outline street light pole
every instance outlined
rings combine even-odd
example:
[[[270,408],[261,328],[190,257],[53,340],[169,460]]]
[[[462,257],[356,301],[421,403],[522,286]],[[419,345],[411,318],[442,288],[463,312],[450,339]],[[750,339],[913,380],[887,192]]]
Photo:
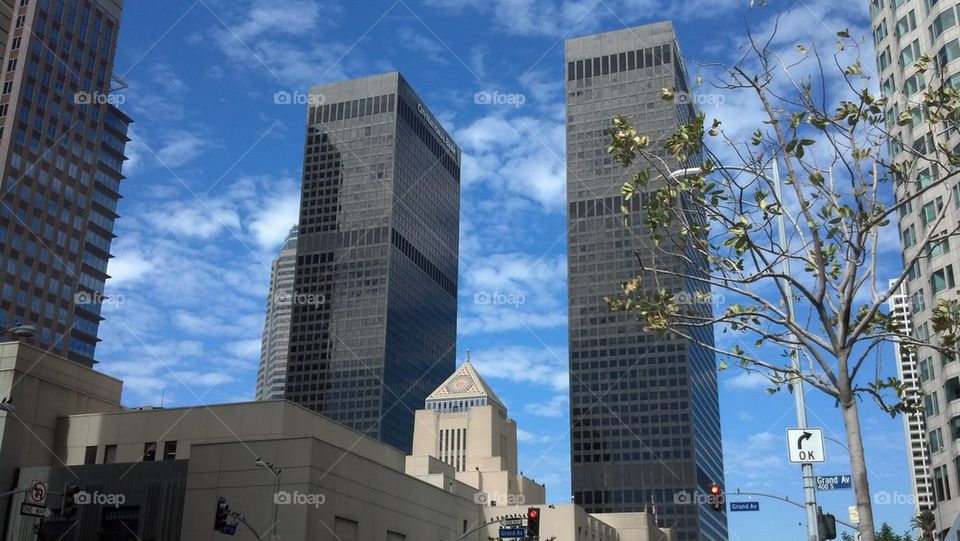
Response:
[[[275,478],[273,502],[273,512],[271,525],[270,529],[271,533],[271,541],[279,541],[280,539],[277,533],[278,511],[278,500],[277,495],[279,492],[281,469],[276,467],[271,463],[266,462],[260,458],[257,458],[255,465],[267,469],[273,474]]]
[[[805,507],[807,518],[808,541],[820,541],[820,536],[814,472],[812,463],[803,463],[801,467],[803,480]],[[777,221],[779,241],[782,245],[782,249],[786,252],[790,241],[786,234],[785,211],[783,207],[782,188],[778,162],[775,160],[771,163],[773,178],[768,177],[760,170],[736,167],[717,167],[724,170],[745,172],[762,177],[773,184],[776,196],[781,206]],[[799,346],[793,346],[791,354],[791,367],[795,374],[791,379],[797,419],[797,428],[808,428],[803,379],[799,375],[802,369]],[[787,312],[791,317],[795,316],[792,284],[787,280],[783,280],[782,285],[786,303]],[[699,168],[688,168],[670,173],[670,176],[687,175],[700,172]],[[782,264],[784,276],[790,276],[790,257],[784,257]],[[791,332],[789,336],[791,342],[796,342],[796,336]]]

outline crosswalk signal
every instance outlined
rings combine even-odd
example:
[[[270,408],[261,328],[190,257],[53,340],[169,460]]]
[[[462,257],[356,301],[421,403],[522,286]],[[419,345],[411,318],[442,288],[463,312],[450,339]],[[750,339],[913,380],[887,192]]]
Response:
[[[527,519],[527,536],[533,538],[539,537],[540,531],[540,509],[532,507],[528,508]]]
[[[710,487],[710,501],[713,511],[722,511],[724,508],[724,499],[723,492],[720,486],[714,483]]]
[[[227,526],[227,519],[229,515],[230,508],[226,501],[223,497],[218,497],[217,508],[216,512],[214,530],[220,532]]]

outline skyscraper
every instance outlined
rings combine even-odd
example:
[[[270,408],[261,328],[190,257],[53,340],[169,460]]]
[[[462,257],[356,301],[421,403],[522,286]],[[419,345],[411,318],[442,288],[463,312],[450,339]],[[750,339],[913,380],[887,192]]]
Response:
[[[926,429],[925,414],[934,416],[939,414],[938,392],[923,396],[924,406],[923,411],[909,411],[902,415],[906,437],[910,471],[911,485],[915,496],[914,501],[915,513],[933,508],[933,489],[930,474],[930,460]],[[898,347],[894,349],[899,378],[905,386],[906,396],[921,396],[920,380],[915,354]],[[909,305],[909,298],[905,284],[901,284],[899,293],[889,298],[888,305],[891,313],[900,326],[901,333],[909,333],[912,329]],[[894,285],[895,281],[891,281],[889,285]]]
[[[455,368],[459,216],[460,149],[401,75],[395,72],[311,88],[306,141],[286,391],[286,397],[408,453],[412,447],[414,413]]]
[[[703,498],[712,483],[723,485],[723,466],[715,356],[706,348],[689,340],[642,331],[633,315],[609,312],[603,298],[620,292],[620,284],[639,273],[634,251],[648,252],[652,249],[641,228],[642,198],[632,199],[630,226],[623,226],[620,189],[628,175],[608,154],[610,121],[619,114],[631,118],[640,133],[651,135],[651,149],[662,149],[664,140],[695,113],[688,101],[677,103],[662,100],[662,88],[676,88],[678,95],[688,92],[686,73],[671,22],[660,23],[566,41],[568,252],[572,483],[575,501],[591,512],[625,512],[656,508],[660,526],[673,528],[680,540],[727,540],[726,513],[713,511]],[[679,257],[657,256],[659,265],[692,274]],[[709,344],[713,339],[712,329],[705,329],[696,338]],[[676,281],[672,286],[679,290],[696,286]],[[669,162],[665,150],[656,151]]]
[[[36,344],[89,366],[93,363],[113,232],[128,128],[131,120],[114,106],[117,97],[110,95],[113,64],[122,5],[119,0],[25,0],[0,4],[0,36],[5,36],[0,117],[0,330],[22,323],[37,327]]]
[[[293,299],[297,236],[297,226],[293,226],[281,247],[279,255],[273,262],[271,268],[271,280],[266,309],[264,329],[262,340],[260,364],[257,377],[256,400],[283,399],[286,381],[286,367],[289,350],[290,322]]]
[[[897,163],[915,162],[904,174],[906,180],[897,184],[895,195],[900,201],[908,191],[914,194],[951,171],[943,171],[932,157],[938,147],[957,150],[960,138],[954,129],[946,129],[938,123],[924,122],[925,114],[919,103],[928,85],[960,86],[960,27],[957,1],[901,0],[890,2],[870,0],[881,92],[888,100],[886,115],[888,130],[897,141],[889,144],[890,159]],[[899,226],[902,251],[909,258],[922,254],[916,264],[911,266],[905,285],[912,334],[917,340],[939,342],[931,322],[932,314],[940,299],[950,299],[959,296],[955,275],[960,269],[960,250],[956,249],[956,239],[947,238],[960,221],[960,185],[955,178],[930,189],[899,210]],[[919,348],[915,354],[919,383],[926,397],[924,416],[931,480],[939,530],[947,529],[960,515],[960,456],[956,443],[960,416],[953,414],[960,406],[960,361],[929,348]],[[926,245],[920,242],[934,226],[937,215],[945,209],[946,215],[932,242]],[[930,69],[924,70],[915,63],[923,55],[932,58]],[[914,112],[911,122],[900,126],[899,117],[905,110]],[[917,480],[917,502],[923,502],[922,487],[927,483]]]

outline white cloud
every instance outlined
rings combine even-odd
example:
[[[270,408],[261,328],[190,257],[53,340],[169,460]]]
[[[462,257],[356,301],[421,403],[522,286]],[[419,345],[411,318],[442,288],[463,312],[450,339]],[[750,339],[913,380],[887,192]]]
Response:
[[[107,271],[110,276],[110,283],[113,287],[135,283],[141,280],[155,268],[153,262],[137,253],[129,252],[122,252],[116,250],[118,255],[110,260]]]
[[[757,372],[748,372],[744,370],[737,370],[735,374],[725,377],[720,377],[725,387],[732,390],[745,391],[763,390],[773,386],[769,379]]]
[[[165,135],[163,145],[155,152],[155,156],[165,167],[176,168],[186,164],[200,157],[204,151],[212,146],[209,138],[182,130],[178,130]]]
[[[446,47],[431,37],[408,26],[400,28],[398,35],[400,44],[406,48],[417,53],[421,53],[434,62],[443,64],[448,63],[446,56],[450,54]]]
[[[484,378],[504,380],[516,383],[535,383],[559,391],[566,390],[569,385],[567,355],[566,348],[551,348],[537,349],[521,346],[506,346],[478,350],[471,353],[471,361]]]
[[[152,225],[163,233],[168,233],[178,236],[208,240],[218,236],[226,229],[239,229],[241,221],[240,215],[231,202],[219,199],[198,199],[191,201],[170,201],[153,211],[147,212],[144,216]]]
[[[528,403],[524,405],[524,411],[528,414],[541,417],[558,418],[567,415],[568,411],[568,395],[566,393],[556,395],[545,402],[540,402]]]
[[[463,262],[460,289],[460,315],[459,332],[466,335],[521,330],[533,331],[537,329],[563,327],[567,322],[564,299],[566,288],[566,259],[561,256],[548,256],[538,257],[522,253],[508,253],[482,256]]]
[[[428,5],[466,13],[472,8],[491,17],[501,32],[525,36],[573,37],[597,31],[611,24],[632,24],[648,21],[651,13],[656,13],[660,19],[689,19],[716,18],[724,12],[747,5],[747,0],[687,0],[680,2],[669,0],[608,0],[604,2],[593,0],[494,0],[487,2],[477,2],[470,0],[426,0]]]
[[[479,184],[492,190],[496,199],[523,198],[534,201],[546,210],[553,212],[562,212],[566,202],[564,149],[565,141],[565,129],[562,122],[527,116],[510,116],[505,107],[498,107],[492,113],[480,118],[456,133],[455,138],[463,150],[463,181],[466,188]]]
[[[290,178],[276,183],[277,193],[267,201],[263,202],[263,206],[255,210],[252,217],[247,226],[259,246],[263,249],[274,249],[286,238],[291,226],[297,223],[299,216],[300,190],[298,184]]]
[[[535,434],[519,428],[517,430],[517,439],[519,443],[528,444],[539,444],[550,443],[554,440],[549,436]]]
[[[296,0],[290,1],[273,0],[267,1],[238,2],[229,6],[230,12],[223,17],[229,27],[214,30],[210,37],[217,48],[230,59],[236,69],[256,71],[260,77],[272,77],[276,83],[289,85],[298,90],[320,82],[346,78],[340,61],[343,53],[349,50],[346,46],[329,41],[319,43],[316,37],[325,35],[325,30],[333,27],[340,13],[340,8],[331,3],[312,0]]]

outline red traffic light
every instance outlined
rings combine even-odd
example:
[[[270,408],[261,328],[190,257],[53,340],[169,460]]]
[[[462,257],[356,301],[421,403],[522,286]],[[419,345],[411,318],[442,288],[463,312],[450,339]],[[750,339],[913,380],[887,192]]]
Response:
[[[530,510],[528,515],[530,519],[531,518],[537,518],[538,516],[538,510],[534,509],[533,509],[531,510]]]
[[[721,490],[719,486],[715,484],[710,487],[710,493],[715,496],[720,494]]]

